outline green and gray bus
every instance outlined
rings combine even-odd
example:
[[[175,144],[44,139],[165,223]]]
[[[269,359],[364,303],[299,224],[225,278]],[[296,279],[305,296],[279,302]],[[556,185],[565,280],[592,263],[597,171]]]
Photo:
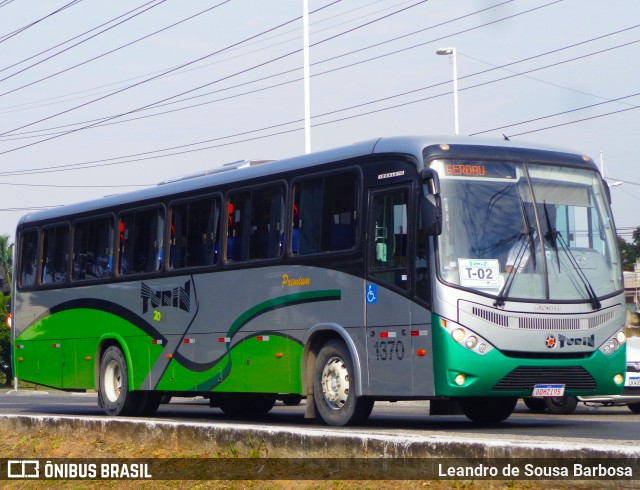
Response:
[[[306,416],[334,425],[363,423],[376,401],[429,400],[432,414],[463,413],[475,422],[499,422],[510,416],[519,397],[615,394],[623,389],[625,369],[625,316],[621,265],[607,187],[592,160],[579,154],[501,141],[444,137],[393,137],[277,161],[244,161],[163,182],[152,188],[28,214],[18,224],[13,322],[15,374],[21,379],[64,390],[98,390],[98,404],[109,415],[152,415],[164,396],[203,396],[227,414],[266,414],[280,397],[306,397]]]

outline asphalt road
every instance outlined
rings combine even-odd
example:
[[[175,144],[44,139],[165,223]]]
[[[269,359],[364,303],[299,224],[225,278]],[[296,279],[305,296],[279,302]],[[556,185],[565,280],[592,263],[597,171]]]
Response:
[[[428,402],[378,402],[366,426],[346,428],[342,430],[365,433],[374,431],[378,434],[445,437],[453,435],[481,439],[512,441],[543,441],[547,443],[551,440],[584,444],[640,447],[640,415],[632,413],[627,407],[586,406],[580,403],[574,415],[533,414],[520,402],[513,415],[504,423],[491,427],[477,426],[462,415],[448,416],[428,416]],[[304,405],[289,407],[278,403],[268,415],[258,418],[233,419],[216,408],[209,408],[207,401],[202,399],[175,398],[168,404],[161,405],[154,419],[172,422],[192,422],[216,424],[263,424],[267,426],[285,426],[289,429],[315,427],[321,427],[318,422],[304,419]],[[99,417],[105,417],[104,413],[96,406],[96,394],[71,394],[52,391],[47,393],[28,391],[13,392],[4,390],[0,392],[0,414]]]

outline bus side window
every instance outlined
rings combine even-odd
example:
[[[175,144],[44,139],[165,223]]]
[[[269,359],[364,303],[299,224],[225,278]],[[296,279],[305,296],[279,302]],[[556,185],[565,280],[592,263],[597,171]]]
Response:
[[[69,237],[68,227],[65,225],[48,228],[43,231],[43,248],[42,257],[41,284],[50,284],[66,282],[67,276]]]
[[[21,287],[30,287],[35,286],[37,270],[38,244],[38,233],[34,230],[30,230],[21,233],[20,238],[20,254],[19,259],[20,275],[19,275]]]
[[[112,262],[113,224],[111,218],[105,217],[74,224],[73,271],[72,280],[97,279],[107,277],[112,273]]]
[[[220,220],[220,200],[212,197],[206,197],[179,203],[172,206],[171,211],[171,228],[169,268],[178,269],[189,267],[197,267],[214,265],[217,261],[219,249],[218,231]]]
[[[408,201],[409,193],[407,188],[377,193],[373,195],[371,213],[372,236],[370,256],[372,257],[370,269],[372,275],[377,279],[388,283],[405,290],[408,288],[407,235],[409,221],[408,216]]]
[[[355,246],[357,217],[357,201],[358,191],[356,174],[352,172],[343,173],[305,180],[296,184],[294,188],[294,211],[293,215],[291,253],[302,255],[323,252],[346,250],[351,249]]]

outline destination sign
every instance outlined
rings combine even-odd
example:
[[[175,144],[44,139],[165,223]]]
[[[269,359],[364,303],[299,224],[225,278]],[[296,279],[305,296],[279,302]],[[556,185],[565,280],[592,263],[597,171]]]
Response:
[[[516,177],[515,173],[515,169],[513,164],[498,162],[476,161],[443,161],[444,173],[447,176],[452,176],[469,177],[473,178],[477,177],[500,178],[514,179]]]

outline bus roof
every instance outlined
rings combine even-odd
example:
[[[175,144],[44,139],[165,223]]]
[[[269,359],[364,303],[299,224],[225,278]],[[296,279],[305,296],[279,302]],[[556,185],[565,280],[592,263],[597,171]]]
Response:
[[[485,147],[515,151],[524,150],[544,151],[563,154],[574,159],[578,154],[572,151],[497,139],[449,136],[401,136],[397,137],[378,138],[328,150],[273,161],[269,160],[249,160],[236,162],[210,170],[179,177],[162,180],[157,186],[136,191],[102,197],[92,200],[28,213],[19,220],[18,229],[28,223],[61,218],[71,215],[123,206],[131,202],[140,202],[201,189],[258,178],[274,174],[375,154],[388,154],[395,153],[415,156],[416,160],[421,161],[424,148],[434,145],[452,145],[478,148]]]

